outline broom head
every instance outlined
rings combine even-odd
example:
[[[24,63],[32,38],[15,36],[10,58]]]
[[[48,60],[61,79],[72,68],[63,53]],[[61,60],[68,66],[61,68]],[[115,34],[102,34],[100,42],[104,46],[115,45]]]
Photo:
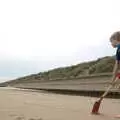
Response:
[[[93,114],[98,114],[99,109],[101,102],[102,101],[96,101],[93,106],[92,113]]]

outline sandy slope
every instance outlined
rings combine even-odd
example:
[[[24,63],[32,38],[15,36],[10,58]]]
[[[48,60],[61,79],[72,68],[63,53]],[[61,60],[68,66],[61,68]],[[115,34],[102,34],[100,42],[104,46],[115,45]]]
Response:
[[[9,88],[0,88],[0,120],[112,120],[117,119],[119,118],[114,118],[114,114],[115,115],[120,113],[120,100],[110,99],[105,99],[102,104],[100,111],[103,114],[99,115],[91,115],[90,112],[93,104],[96,99],[96,98],[85,97],[75,96],[62,95],[46,93],[40,92],[33,92],[29,90],[28,91],[24,90],[15,89]]]

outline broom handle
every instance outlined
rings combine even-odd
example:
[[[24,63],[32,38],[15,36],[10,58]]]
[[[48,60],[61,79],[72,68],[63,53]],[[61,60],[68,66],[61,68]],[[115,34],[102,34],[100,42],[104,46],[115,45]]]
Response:
[[[102,96],[103,98],[107,95],[109,91],[112,87],[114,85],[110,85],[107,89]]]
[[[99,98],[102,99],[107,95],[109,91],[113,86],[114,85],[110,84],[106,91],[105,90],[104,94]],[[117,77],[114,82],[115,83],[118,79]]]

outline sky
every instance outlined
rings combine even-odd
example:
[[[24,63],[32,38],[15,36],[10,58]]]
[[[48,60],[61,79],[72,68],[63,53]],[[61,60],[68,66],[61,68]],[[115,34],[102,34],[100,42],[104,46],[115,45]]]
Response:
[[[112,33],[120,30],[120,14],[119,16],[120,8],[119,6],[120,2],[119,0],[19,0],[21,1],[15,0],[1,0],[0,3],[0,81],[3,81],[27,75],[41,72],[60,67],[75,65],[83,62],[97,59],[101,57],[107,56],[111,56],[115,54],[115,49],[112,48],[109,41],[109,38]]]

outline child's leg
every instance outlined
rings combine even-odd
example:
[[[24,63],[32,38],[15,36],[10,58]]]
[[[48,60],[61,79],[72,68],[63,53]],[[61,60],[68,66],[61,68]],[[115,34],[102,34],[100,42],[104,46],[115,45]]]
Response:
[[[120,73],[116,76],[116,80],[114,81],[118,82],[115,86],[116,89],[120,89]]]

